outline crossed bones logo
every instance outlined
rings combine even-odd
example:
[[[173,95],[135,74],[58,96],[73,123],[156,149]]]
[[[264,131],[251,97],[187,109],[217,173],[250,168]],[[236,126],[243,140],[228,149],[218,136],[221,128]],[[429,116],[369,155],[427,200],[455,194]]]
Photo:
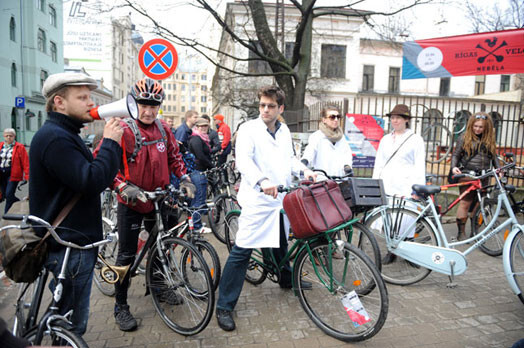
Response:
[[[477,44],[476,48],[482,49],[484,51],[488,53],[484,56],[477,58],[478,63],[484,63],[485,60],[491,55],[495,58],[497,62],[501,63],[504,59],[504,56],[495,54],[496,51],[503,47],[507,45],[507,42],[504,40],[499,46],[492,50],[487,49],[483,47],[482,46],[481,44]],[[485,41],[490,49],[494,47],[496,45],[498,38],[494,36],[492,40],[488,39],[485,40]]]

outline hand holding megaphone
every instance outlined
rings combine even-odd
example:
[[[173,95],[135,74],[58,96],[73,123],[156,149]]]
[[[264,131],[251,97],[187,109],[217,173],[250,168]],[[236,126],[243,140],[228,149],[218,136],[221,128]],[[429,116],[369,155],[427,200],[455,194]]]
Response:
[[[120,122],[121,118],[117,117],[113,117],[108,119],[105,125],[103,133],[103,137],[111,139],[118,143],[120,143],[124,130],[120,124]]]
[[[96,107],[90,110],[90,115],[96,120],[108,119],[115,117],[125,118],[130,117],[134,119],[138,119],[138,107],[136,102],[134,98],[130,93],[127,96],[117,101],[111,103]]]

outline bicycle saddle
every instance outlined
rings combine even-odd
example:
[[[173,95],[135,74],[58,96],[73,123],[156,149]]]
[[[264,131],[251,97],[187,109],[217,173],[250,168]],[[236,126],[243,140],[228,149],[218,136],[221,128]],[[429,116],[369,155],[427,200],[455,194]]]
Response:
[[[420,185],[416,184],[412,186],[413,191],[415,191],[417,195],[421,196],[425,196],[438,193],[442,191],[441,190],[440,186],[432,185]]]
[[[514,185],[508,184],[506,185],[504,186],[506,187],[504,187],[507,192],[512,193],[516,192],[516,187]]]

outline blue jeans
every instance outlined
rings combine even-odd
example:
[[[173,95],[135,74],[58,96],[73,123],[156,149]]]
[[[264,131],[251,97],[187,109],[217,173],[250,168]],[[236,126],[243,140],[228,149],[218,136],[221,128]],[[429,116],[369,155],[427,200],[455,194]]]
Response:
[[[221,310],[232,311],[235,307],[242,289],[250,258],[253,249],[248,248],[244,248],[234,245],[230,253],[223,270],[219,285],[219,295],[216,307]],[[283,219],[281,214],[280,221],[280,248],[270,248],[273,254],[277,263],[281,263],[287,252],[287,240],[283,224]],[[280,283],[285,284],[291,282],[291,268],[288,261],[281,271],[281,276]]]
[[[90,297],[94,266],[97,258],[98,249],[85,250],[71,249],[71,251],[66,272],[66,278],[63,282],[64,287],[61,299],[59,303],[59,313],[64,314],[73,308],[73,313],[71,320],[74,326],[72,331],[82,336],[86,331],[89,315]],[[45,265],[54,275],[56,279],[60,272],[65,253],[65,247],[57,251],[50,251]],[[49,287],[53,292],[56,284],[55,279],[51,279]]]
[[[207,187],[207,177],[198,170],[194,170],[190,175],[191,181],[195,185],[196,189],[195,196],[191,202],[191,207],[198,207],[206,203]],[[204,211],[200,211],[194,213],[192,217],[195,229],[199,229],[202,227],[201,216],[207,212]]]

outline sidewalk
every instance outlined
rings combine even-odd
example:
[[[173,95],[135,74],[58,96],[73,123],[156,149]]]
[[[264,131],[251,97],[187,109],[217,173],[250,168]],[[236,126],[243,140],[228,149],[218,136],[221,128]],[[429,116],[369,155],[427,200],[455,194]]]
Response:
[[[388,318],[382,330],[370,340],[354,344],[347,344],[325,335],[308,317],[291,291],[280,289],[278,285],[267,280],[258,287],[245,283],[236,311],[237,331],[225,332],[218,328],[214,315],[207,329],[195,336],[183,337],[169,330],[155,312],[150,297],[144,297],[145,289],[143,275],[133,278],[129,296],[132,311],[139,321],[139,330],[127,334],[118,330],[113,318],[113,298],[105,297],[93,286],[91,301],[91,313],[87,332],[84,338],[92,348],[127,347],[145,347],[152,348],[175,347],[247,347],[251,348],[367,347],[509,347],[519,339],[524,338],[524,304],[512,293],[504,276],[501,257],[490,257],[477,250],[468,257],[469,269],[455,280],[459,285],[454,289],[447,289],[448,277],[433,272],[424,280],[419,283],[403,287],[388,284],[390,303]],[[5,281],[0,282],[0,316],[12,323],[16,286]],[[223,266],[227,257],[227,250],[209,233],[206,237],[216,246]],[[455,230],[455,225],[444,225],[450,236]]]

